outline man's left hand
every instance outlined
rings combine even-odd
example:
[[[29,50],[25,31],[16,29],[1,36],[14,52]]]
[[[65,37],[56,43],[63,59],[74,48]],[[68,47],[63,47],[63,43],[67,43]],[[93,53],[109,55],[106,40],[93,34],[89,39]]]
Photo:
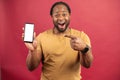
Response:
[[[72,49],[79,51],[83,50],[86,46],[86,45],[82,39],[72,35],[66,35],[64,36],[71,39],[70,42]]]

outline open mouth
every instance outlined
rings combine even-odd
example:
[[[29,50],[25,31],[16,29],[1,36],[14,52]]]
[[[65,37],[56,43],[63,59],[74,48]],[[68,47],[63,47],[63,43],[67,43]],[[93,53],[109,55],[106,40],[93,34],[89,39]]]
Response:
[[[61,28],[65,28],[65,23],[58,23],[58,27]]]

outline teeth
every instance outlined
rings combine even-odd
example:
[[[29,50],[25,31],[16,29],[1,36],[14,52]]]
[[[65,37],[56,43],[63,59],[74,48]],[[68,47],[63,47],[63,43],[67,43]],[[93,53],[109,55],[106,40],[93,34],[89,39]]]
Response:
[[[66,22],[64,21],[58,21],[58,24],[64,24]]]
[[[60,25],[64,25],[66,23],[57,23]]]
[[[65,28],[65,25],[63,24],[58,24],[58,27],[61,28]]]

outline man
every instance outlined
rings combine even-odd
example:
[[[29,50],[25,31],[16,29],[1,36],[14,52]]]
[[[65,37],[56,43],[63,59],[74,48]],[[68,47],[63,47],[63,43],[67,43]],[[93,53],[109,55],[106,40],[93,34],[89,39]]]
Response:
[[[41,61],[42,63],[42,69],[41,80],[80,80],[81,78],[81,74],[80,76],[81,70],[81,65],[87,68],[89,68],[93,60],[93,57],[91,51],[91,46],[90,41],[88,37],[83,31],[79,31],[71,28],[69,27],[71,11],[69,6],[66,3],[62,2],[57,2],[51,7],[50,14],[53,20],[54,28],[49,30],[44,31],[46,32],[40,33],[36,38],[34,34],[34,39],[33,43],[25,43],[25,44],[29,51],[26,61],[28,69],[32,71],[33,70],[38,67]]]

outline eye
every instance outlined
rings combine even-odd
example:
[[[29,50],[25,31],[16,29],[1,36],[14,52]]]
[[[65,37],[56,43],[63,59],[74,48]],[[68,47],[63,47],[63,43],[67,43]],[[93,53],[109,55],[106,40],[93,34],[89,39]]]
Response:
[[[60,15],[56,14],[55,17],[58,18],[59,16]]]
[[[54,17],[58,18],[59,16],[59,14],[53,14]]]
[[[65,13],[63,13],[62,16],[64,16],[64,17],[68,15]]]

